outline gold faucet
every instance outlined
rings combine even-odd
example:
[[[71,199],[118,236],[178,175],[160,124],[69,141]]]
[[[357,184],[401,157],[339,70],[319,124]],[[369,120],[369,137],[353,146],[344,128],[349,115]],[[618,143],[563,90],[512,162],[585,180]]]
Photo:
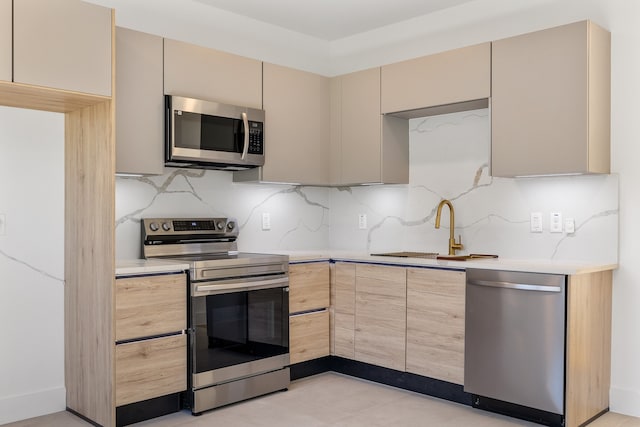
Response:
[[[450,212],[450,230],[449,247],[449,251],[448,255],[455,255],[455,251],[458,250],[463,249],[463,246],[461,242],[461,236],[459,236],[459,240],[457,244],[454,236],[454,228],[455,222],[454,209],[452,204],[449,200],[443,199],[439,204],[437,209],[437,213],[435,223],[435,228],[438,229],[440,228],[440,222],[442,209],[444,205],[448,205]]]

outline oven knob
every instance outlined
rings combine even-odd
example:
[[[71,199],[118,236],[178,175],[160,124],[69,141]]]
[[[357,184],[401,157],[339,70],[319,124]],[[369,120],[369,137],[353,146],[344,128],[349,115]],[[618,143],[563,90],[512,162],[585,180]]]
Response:
[[[232,221],[231,221],[227,224],[227,228],[229,231],[233,231],[235,227],[235,223]]]
[[[157,223],[153,222],[149,224],[149,226],[150,230],[154,232],[157,231],[158,231],[159,227],[158,227]]]
[[[163,230],[166,231],[170,231],[171,227],[170,223],[166,222],[165,221],[162,225]]]
[[[216,225],[218,229],[219,230],[223,230],[224,228],[224,221],[218,221]]]

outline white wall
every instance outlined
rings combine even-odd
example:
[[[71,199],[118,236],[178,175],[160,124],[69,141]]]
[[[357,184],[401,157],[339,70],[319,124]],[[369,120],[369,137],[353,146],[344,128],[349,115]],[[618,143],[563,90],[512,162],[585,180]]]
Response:
[[[0,107],[0,214],[6,214],[6,233],[0,236],[0,336],[2,340],[0,355],[0,424],[63,410],[65,406],[64,367],[64,116],[60,114]]]

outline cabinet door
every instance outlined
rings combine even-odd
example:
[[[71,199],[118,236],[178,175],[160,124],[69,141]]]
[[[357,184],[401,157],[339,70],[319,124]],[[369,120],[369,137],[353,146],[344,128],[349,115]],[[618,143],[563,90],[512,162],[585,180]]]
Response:
[[[330,306],[330,289],[329,266],[328,262],[319,262],[321,263],[298,264],[289,265],[289,309],[291,313],[295,313],[312,310],[327,308]]]
[[[12,47],[13,43],[12,30],[12,0],[0,0],[0,81],[12,81]]]
[[[341,101],[341,136],[342,142],[341,153],[342,157],[341,180],[342,184],[381,182],[381,126],[380,103],[380,68],[375,68],[342,76]]]
[[[263,67],[264,105],[266,126],[265,131],[265,152],[266,160],[261,172],[263,181],[297,183],[312,185],[329,185],[329,105],[330,94],[328,77],[271,64],[265,63]]]
[[[229,104],[262,109],[262,65],[260,61],[190,44],[168,39],[164,39],[164,90],[166,94],[183,96]]]
[[[330,83],[331,121],[330,133],[331,149],[330,160],[332,164],[330,168],[330,183],[345,185],[369,183],[408,183],[409,153],[409,141],[408,120],[402,118],[380,115],[380,68],[374,68],[334,78]]]
[[[111,96],[112,62],[112,13],[110,9],[78,0],[21,0],[14,2],[14,65],[14,74],[13,78],[15,82],[107,96]]]
[[[355,359],[364,362],[405,372],[406,336],[406,268],[357,264],[356,269],[355,350]]]
[[[335,284],[333,305],[334,323],[334,335],[333,339],[334,353],[337,356],[354,359],[355,327],[355,264],[349,263],[336,263],[334,268],[335,276],[334,284]]]
[[[491,69],[491,43],[485,43],[479,45],[471,46],[392,64],[381,67],[381,101],[382,113],[387,113],[411,110],[481,99],[490,97]]]
[[[136,402],[186,390],[187,386],[187,346],[186,335],[179,335],[121,344],[117,345],[115,351],[115,397],[116,407]]]
[[[122,278],[116,279],[115,302],[115,340],[119,341],[180,331],[186,329],[187,284],[185,274],[173,274],[169,275],[155,275],[136,277]]]
[[[465,302],[465,272],[426,269],[407,269],[407,334],[406,371],[413,373],[457,384],[464,384],[464,324]]]
[[[307,313],[290,316],[290,362],[293,364],[322,357],[329,355],[329,311],[325,309],[323,311]]]
[[[492,58],[492,175],[499,176],[580,173],[609,173],[610,101],[610,37],[609,33],[587,21],[575,23],[493,42]]]
[[[116,156],[116,172],[136,174],[162,174],[164,170],[164,107],[163,84],[163,41],[162,37],[152,35],[118,27],[116,31]]]

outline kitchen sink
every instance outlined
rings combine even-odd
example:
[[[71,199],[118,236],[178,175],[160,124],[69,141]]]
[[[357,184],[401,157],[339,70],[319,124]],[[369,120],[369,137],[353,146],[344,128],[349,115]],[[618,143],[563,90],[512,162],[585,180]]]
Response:
[[[436,259],[439,253],[425,252],[410,252],[404,251],[402,252],[392,252],[384,253],[370,254],[373,256],[387,256],[392,257],[413,258],[423,258]]]
[[[417,258],[438,259],[447,260],[464,261],[474,259],[483,259],[498,258],[498,255],[488,254],[479,254],[457,255],[439,255],[438,253],[426,252],[417,252],[404,251],[400,252],[396,252],[382,253],[370,254],[373,256],[383,256],[407,258]]]

